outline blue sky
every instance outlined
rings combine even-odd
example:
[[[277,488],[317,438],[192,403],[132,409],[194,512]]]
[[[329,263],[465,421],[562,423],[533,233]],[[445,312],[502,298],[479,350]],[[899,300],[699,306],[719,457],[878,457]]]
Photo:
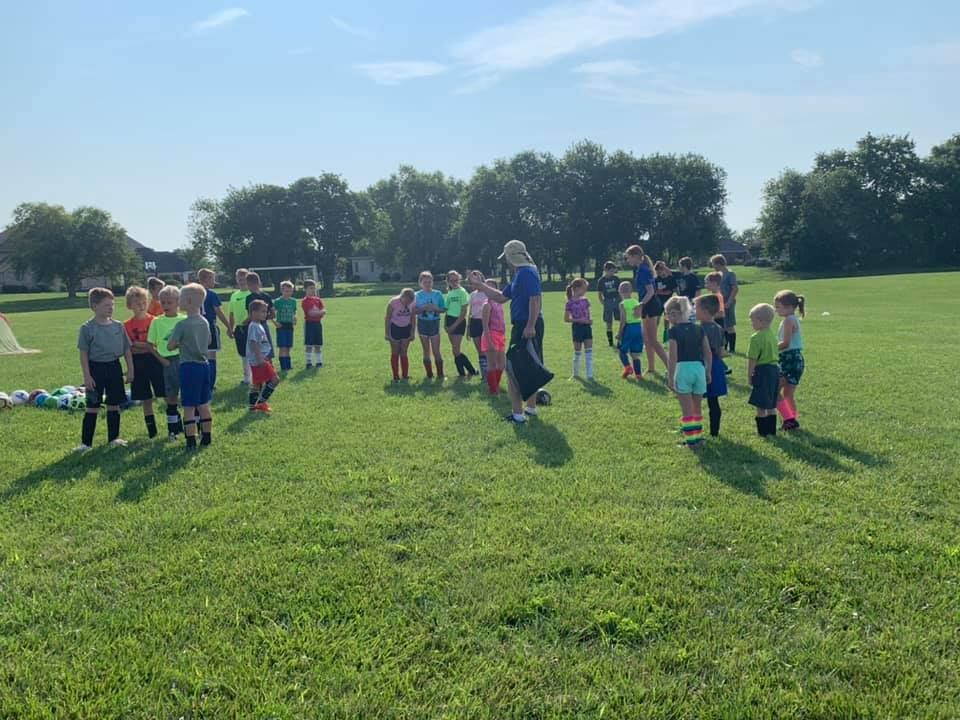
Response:
[[[694,151],[728,170],[728,222],[739,230],[755,222],[764,182],[786,167],[808,168],[816,151],[850,146],[865,133],[911,133],[922,154],[960,129],[960,2],[945,0],[898,1],[834,0],[489,0],[485,3],[406,1],[331,2],[235,0],[235,5],[175,0],[159,3],[89,0],[83,3],[34,0],[0,5],[0,226],[19,202],[33,200],[104,207],[140,241],[162,250],[186,244],[188,207],[198,196],[220,197],[229,186],[257,182],[288,183],[300,177],[331,170],[361,189],[406,163],[468,179],[475,166],[530,148],[559,154],[583,137],[639,154]]]

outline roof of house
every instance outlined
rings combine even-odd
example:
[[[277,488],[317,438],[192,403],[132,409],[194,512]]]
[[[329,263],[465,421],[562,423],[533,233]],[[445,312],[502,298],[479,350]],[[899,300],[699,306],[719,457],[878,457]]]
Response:
[[[719,243],[718,252],[722,254],[725,253],[748,253],[749,251],[746,245],[737,241],[727,237],[722,237]]]

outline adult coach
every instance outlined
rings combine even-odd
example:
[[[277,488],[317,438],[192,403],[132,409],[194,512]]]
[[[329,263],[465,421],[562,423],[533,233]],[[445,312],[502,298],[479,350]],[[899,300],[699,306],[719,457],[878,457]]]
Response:
[[[544,322],[542,316],[542,289],[538,269],[522,241],[512,240],[506,243],[498,259],[505,260],[515,273],[512,282],[501,290],[488,286],[482,274],[475,270],[469,276],[471,288],[483,292],[491,301],[502,304],[510,301],[511,332],[508,349],[520,345],[528,340],[533,340],[535,350],[542,364],[543,352]],[[508,372],[508,389],[512,405],[512,413],[506,416],[507,421],[518,424],[524,423],[527,416],[534,416],[538,414],[535,394],[527,400],[525,409],[523,399],[513,377]]]

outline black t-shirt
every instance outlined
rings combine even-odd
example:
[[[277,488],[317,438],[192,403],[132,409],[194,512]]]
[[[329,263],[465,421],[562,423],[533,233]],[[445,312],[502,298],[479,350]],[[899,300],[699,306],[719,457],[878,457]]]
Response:
[[[603,276],[599,279],[598,287],[605,303],[616,301],[620,300],[619,292],[620,278],[615,275],[611,277]]]
[[[716,322],[709,322],[700,324],[708,340],[712,353],[719,357],[722,351],[724,336],[723,330]]]
[[[678,295],[685,296],[692,301],[696,298],[698,292],[702,286],[700,277],[696,274],[692,272],[690,273],[683,273],[676,277],[676,291]]]
[[[267,316],[269,320],[274,311],[273,299],[268,295],[262,292],[251,292],[247,297],[245,301],[246,308],[248,312],[251,304],[254,300],[262,300],[267,304],[268,312]]]
[[[677,279],[673,274],[666,277],[655,277],[655,292],[658,298],[663,302],[664,302],[672,296],[677,286]]]
[[[670,327],[668,338],[677,342],[677,362],[704,362],[702,345],[704,337],[704,332],[701,326],[688,322]]]

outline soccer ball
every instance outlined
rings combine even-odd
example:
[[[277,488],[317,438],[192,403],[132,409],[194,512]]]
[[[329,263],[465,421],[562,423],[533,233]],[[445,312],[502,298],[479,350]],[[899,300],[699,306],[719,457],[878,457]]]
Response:
[[[37,408],[44,408],[46,400],[51,397],[48,393],[44,391],[40,391],[34,398],[34,403]]]
[[[43,407],[46,409],[57,409],[59,406],[59,397],[50,395],[44,398]]]
[[[550,393],[546,389],[542,388],[536,392],[536,401],[538,405],[547,406],[551,404],[552,400]]]
[[[5,409],[9,409],[13,407],[13,403],[10,397],[4,392],[0,392],[0,410]]]
[[[50,394],[44,389],[36,389],[29,394],[28,403],[35,403],[37,396],[43,394]]]
[[[71,395],[62,395],[57,398],[57,405],[58,409],[62,410],[66,410],[70,409],[70,402],[73,396]]]
[[[85,396],[81,395],[75,395],[70,398],[69,402],[69,406],[70,410],[75,411],[80,411],[86,409],[86,401]]]
[[[26,404],[29,400],[29,393],[24,390],[17,390],[12,393],[10,397],[12,402],[16,406],[20,406]]]

